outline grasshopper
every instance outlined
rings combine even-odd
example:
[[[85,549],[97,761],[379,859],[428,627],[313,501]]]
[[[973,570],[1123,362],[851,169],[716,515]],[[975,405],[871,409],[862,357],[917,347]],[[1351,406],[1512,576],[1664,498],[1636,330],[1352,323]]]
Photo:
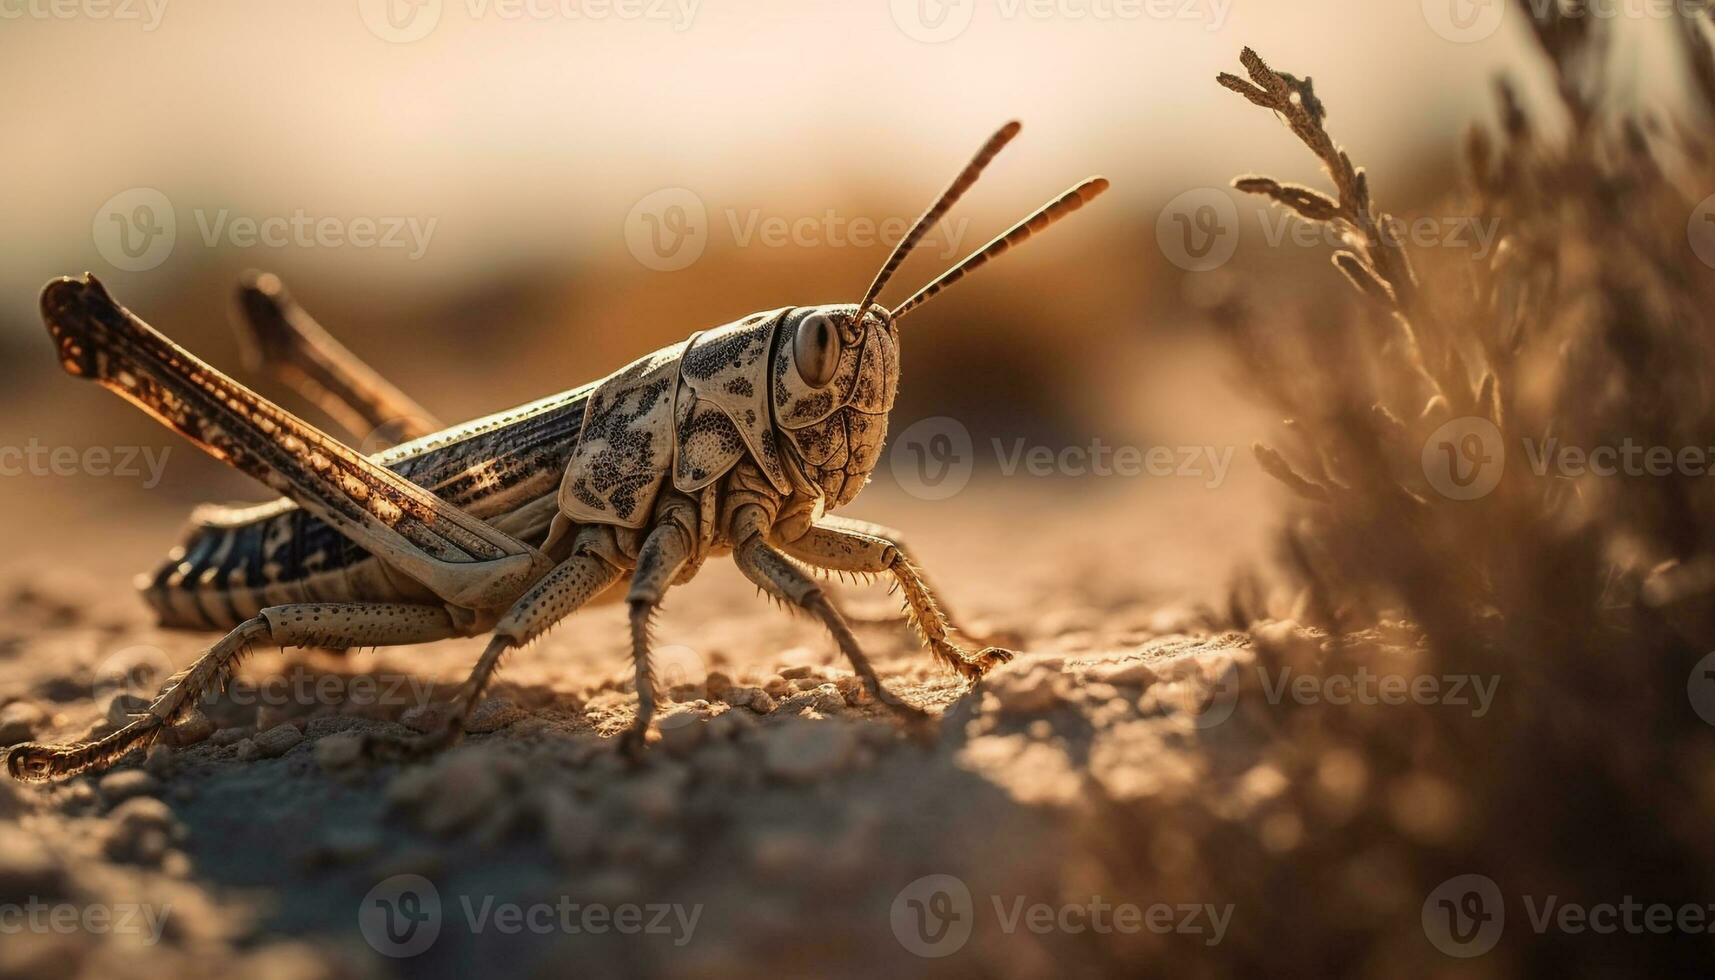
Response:
[[[254,507],[199,507],[182,545],[139,585],[164,626],[228,631],[124,727],[72,746],[20,745],[7,758],[12,777],[38,781],[104,766],[160,737],[259,644],[335,649],[408,644],[487,634],[491,640],[438,723],[410,738],[370,735],[364,745],[374,758],[411,758],[455,742],[504,656],[624,580],[639,708],[619,745],[633,757],[642,750],[656,703],[650,660],[650,624],[669,587],[689,580],[709,556],[728,555],[760,590],[824,623],[871,696],[920,729],[930,714],[888,693],[828,594],[806,571],[891,576],[903,594],[906,615],[934,658],[973,684],[1012,652],[961,647],[929,583],[892,530],[828,513],[853,501],[878,461],[899,378],[899,322],[938,292],[1106,190],[1106,179],[1090,177],[1019,222],[889,311],[876,299],[920,238],[955,204],[1020,127],[1013,121],[996,132],[895,246],[859,303],[779,308],[703,330],[590,384],[444,430],[422,408],[347,351],[291,300],[274,276],[251,275],[238,290],[254,367],[274,372],[355,433],[391,425],[408,442],[370,456],[355,450],[209,366],[121,307],[95,278],[53,280],[42,293],[42,313],[66,372],[101,383],[212,455],[261,481],[281,499]]]

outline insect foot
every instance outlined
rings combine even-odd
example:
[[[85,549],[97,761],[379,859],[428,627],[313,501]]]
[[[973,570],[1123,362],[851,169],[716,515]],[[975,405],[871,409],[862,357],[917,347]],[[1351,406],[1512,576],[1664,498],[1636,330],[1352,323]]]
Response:
[[[992,669],[1015,659],[1017,652],[1004,648],[989,646],[973,654],[951,646],[951,656],[945,658],[949,665],[961,675],[968,683],[975,685]]]

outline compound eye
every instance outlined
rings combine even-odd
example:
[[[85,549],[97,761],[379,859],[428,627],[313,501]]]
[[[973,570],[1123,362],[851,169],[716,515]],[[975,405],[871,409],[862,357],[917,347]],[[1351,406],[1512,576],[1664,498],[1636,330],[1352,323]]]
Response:
[[[812,388],[821,388],[831,381],[837,369],[841,353],[838,328],[831,318],[822,314],[815,314],[805,319],[798,327],[794,339],[794,362],[803,381]]]

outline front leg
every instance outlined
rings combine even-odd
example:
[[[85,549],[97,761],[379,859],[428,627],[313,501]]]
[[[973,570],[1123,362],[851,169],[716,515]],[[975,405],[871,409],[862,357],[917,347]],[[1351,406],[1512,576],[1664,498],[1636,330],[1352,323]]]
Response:
[[[1014,658],[1015,652],[992,646],[974,652],[964,649],[950,639],[954,629],[924,576],[888,529],[862,522],[826,516],[795,540],[775,542],[785,553],[820,569],[867,574],[891,574],[898,583],[905,598],[908,616],[935,658],[974,684],[990,670]]]

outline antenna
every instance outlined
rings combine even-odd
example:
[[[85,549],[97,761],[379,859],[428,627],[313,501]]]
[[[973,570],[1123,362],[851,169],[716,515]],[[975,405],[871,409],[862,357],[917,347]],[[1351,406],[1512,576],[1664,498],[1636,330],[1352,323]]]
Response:
[[[1021,124],[1016,121],[1009,121],[993,134],[936,200],[916,221],[910,230],[898,243],[880,269],[859,304],[853,324],[861,324],[864,315],[892,276],[924,235],[958,200],[976,181],[989,163],[1020,132]]]
[[[1108,188],[1110,182],[1104,177],[1090,177],[1022,220],[925,286],[891,312],[890,317],[895,321],[990,260],[1045,229],[1063,217],[1078,209]]]

